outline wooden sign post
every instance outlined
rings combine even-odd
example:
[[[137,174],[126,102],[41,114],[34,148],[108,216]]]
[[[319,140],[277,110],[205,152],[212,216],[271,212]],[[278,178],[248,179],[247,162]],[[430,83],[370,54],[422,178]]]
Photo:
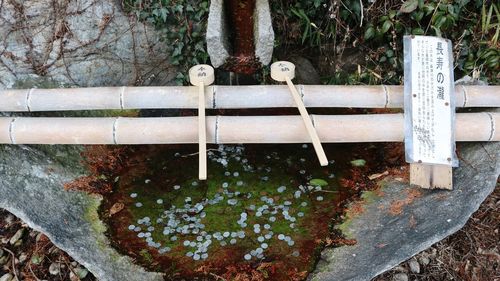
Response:
[[[285,61],[279,61],[271,64],[271,77],[275,80],[281,82],[286,82],[289,88],[296,105],[302,117],[304,123],[306,127],[308,133],[312,141],[313,146],[320,162],[321,166],[328,166],[328,160],[326,156],[316,131],[308,113],[298,92],[291,79],[295,78],[295,66],[293,63]]]
[[[211,66],[207,65],[196,65],[189,70],[190,83],[194,85],[199,87],[198,102],[198,125],[199,159],[199,180],[207,180],[207,166],[206,143],[206,129],[205,106],[205,87],[213,83],[215,78],[214,74],[214,70]]]
[[[452,189],[452,166],[459,166],[455,151],[455,103],[453,71],[452,46],[451,42],[442,38],[423,36],[405,36],[404,41],[404,77],[405,145],[406,159],[410,164],[410,183],[425,188],[433,188]]]

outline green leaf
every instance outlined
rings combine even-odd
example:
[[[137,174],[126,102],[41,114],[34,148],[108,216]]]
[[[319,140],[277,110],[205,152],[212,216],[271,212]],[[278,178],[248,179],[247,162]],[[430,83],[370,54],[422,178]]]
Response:
[[[410,13],[417,9],[419,2],[418,0],[406,0],[402,5],[400,9],[401,12],[406,13]]]
[[[362,159],[358,159],[354,160],[350,162],[352,166],[357,167],[361,167],[365,166],[366,162],[366,160]]]
[[[382,33],[386,33],[390,28],[392,26],[392,22],[390,20],[386,20],[383,24],[381,30]]]
[[[36,264],[34,265],[38,265],[43,261],[43,257],[40,256],[35,254],[35,256],[34,254],[31,258],[31,263]]]
[[[321,179],[315,178],[317,179],[311,179],[309,182],[310,185],[315,186],[327,186],[328,184],[328,182],[322,179]]]
[[[424,12],[422,11],[417,11],[419,12],[415,12],[413,15],[413,19],[414,17],[415,21],[419,22],[423,17],[424,16]]]
[[[425,31],[421,28],[415,28],[412,30],[412,34],[415,35],[424,35],[425,33]]]
[[[446,16],[437,16],[435,20],[435,22],[434,26],[439,29],[446,21]]]
[[[375,35],[375,28],[374,30],[373,26],[369,26],[366,30],[364,35],[364,39],[367,40],[368,40],[374,37]]]

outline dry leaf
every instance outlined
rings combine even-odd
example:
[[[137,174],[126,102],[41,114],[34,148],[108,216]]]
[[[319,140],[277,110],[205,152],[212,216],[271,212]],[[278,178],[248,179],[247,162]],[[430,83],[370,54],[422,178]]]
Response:
[[[371,180],[373,180],[379,178],[383,176],[385,176],[389,175],[389,172],[388,171],[384,171],[386,172],[373,174],[367,177]]]
[[[124,209],[124,204],[119,202],[117,203],[116,203],[112,206],[110,210],[109,215],[112,216],[121,211]]]

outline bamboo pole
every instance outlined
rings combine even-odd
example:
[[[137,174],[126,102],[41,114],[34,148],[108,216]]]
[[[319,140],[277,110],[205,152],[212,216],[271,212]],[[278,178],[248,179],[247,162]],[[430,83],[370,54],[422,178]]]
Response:
[[[138,118],[42,118],[19,117],[0,117],[0,143],[5,144],[175,144],[198,143],[198,117]],[[207,128],[207,142],[220,144],[249,143],[305,143],[311,141],[300,116],[208,116],[206,120]],[[324,143],[383,142],[403,142],[404,138],[403,130],[404,126],[403,114],[378,114],[374,115],[312,115],[319,138]],[[456,114],[456,141],[500,141],[500,113],[491,112],[466,113]]]
[[[197,87],[103,87],[99,88],[30,89],[20,90],[0,90],[0,112],[39,111],[83,110],[124,109],[151,109],[184,108],[196,109],[198,105],[198,94]],[[403,86],[344,86],[322,85],[296,85],[306,107],[310,108],[319,107],[389,108],[403,108]],[[205,107],[209,109],[294,107],[294,100],[289,94],[287,86],[275,85],[277,86],[216,86],[206,87]],[[456,86],[455,91],[457,107],[500,107],[500,86]]]

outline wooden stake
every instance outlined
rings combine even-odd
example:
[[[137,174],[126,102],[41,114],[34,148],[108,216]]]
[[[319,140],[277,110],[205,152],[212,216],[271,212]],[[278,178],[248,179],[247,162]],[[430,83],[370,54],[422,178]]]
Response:
[[[206,141],[206,127],[205,104],[205,84],[208,85],[212,84],[214,81],[214,70],[211,66],[207,65],[199,65],[192,67],[189,71],[190,80],[191,84],[198,86],[198,132],[199,154],[199,180],[207,180],[207,168]]]
[[[328,160],[326,156],[317,133],[312,122],[310,117],[298,92],[291,79],[293,79],[295,75],[295,66],[289,62],[282,61],[271,64],[271,76],[274,80],[282,82],[286,82],[288,86],[297,107],[299,111],[305,126],[310,137],[318,158],[321,166],[328,166]]]
[[[452,172],[452,167],[445,165],[432,165],[416,163],[410,163],[410,183],[426,189],[436,189],[434,188],[452,190],[453,185]]]

